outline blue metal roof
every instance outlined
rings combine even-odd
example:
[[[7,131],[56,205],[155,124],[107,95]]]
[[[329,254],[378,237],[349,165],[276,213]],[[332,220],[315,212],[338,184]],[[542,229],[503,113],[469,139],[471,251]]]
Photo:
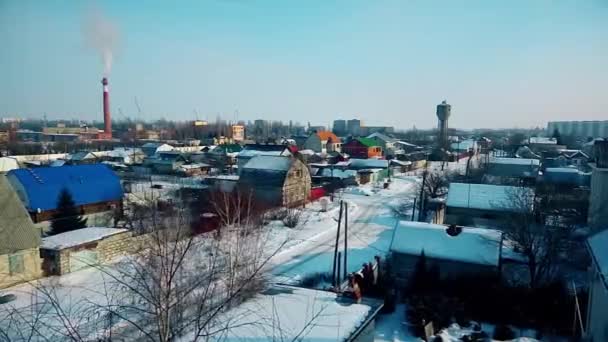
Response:
[[[43,211],[56,209],[58,197],[63,187],[69,190],[76,205],[83,205],[102,202],[120,200],[123,196],[123,191],[118,176],[107,166],[103,164],[93,164],[91,165],[81,165],[54,167],[45,167],[29,169],[19,169],[13,170],[8,173],[9,178],[16,179],[23,187],[29,200],[28,211],[35,211],[39,209]]]

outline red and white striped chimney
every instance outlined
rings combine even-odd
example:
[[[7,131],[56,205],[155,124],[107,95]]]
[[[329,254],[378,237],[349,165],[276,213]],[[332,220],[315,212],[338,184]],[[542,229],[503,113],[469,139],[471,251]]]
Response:
[[[112,129],[110,109],[108,81],[106,77],[102,78],[103,92],[103,101],[104,123],[104,136],[108,139],[112,139]]]

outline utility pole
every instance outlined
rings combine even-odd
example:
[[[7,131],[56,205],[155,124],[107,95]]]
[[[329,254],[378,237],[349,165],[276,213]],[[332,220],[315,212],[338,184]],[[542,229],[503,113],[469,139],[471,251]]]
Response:
[[[420,208],[418,214],[418,221],[420,222],[423,216],[423,199],[424,191],[428,170],[425,169],[423,172],[423,176],[420,193],[419,198],[419,204]]]
[[[333,278],[333,283],[334,287],[337,286],[337,278],[338,276],[336,272],[337,270],[338,264],[337,266],[338,260],[337,261],[338,255],[338,247],[340,232],[340,228],[342,217],[343,203],[344,202],[340,201],[340,207],[338,223],[336,238],[334,254],[333,267],[333,273],[332,271]]]
[[[344,232],[344,272],[344,279],[346,279],[348,274],[347,262],[348,244],[348,202],[344,203],[344,219],[345,217],[344,225],[345,223]]]

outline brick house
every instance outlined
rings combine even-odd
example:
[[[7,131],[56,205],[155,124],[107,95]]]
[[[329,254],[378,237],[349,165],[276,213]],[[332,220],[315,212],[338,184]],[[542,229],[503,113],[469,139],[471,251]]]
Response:
[[[382,147],[375,140],[368,138],[356,138],[342,145],[342,151],[347,154],[352,158],[364,159],[378,157],[382,157]]]
[[[293,157],[273,156],[256,156],[247,163],[240,172],[239,185],[244,191],[252,191],[256,204],[269,207],[278,206],[294,207],[304,205],[308,200],[311,187],[311,177],[309,169],[303,162],[298,159]]]

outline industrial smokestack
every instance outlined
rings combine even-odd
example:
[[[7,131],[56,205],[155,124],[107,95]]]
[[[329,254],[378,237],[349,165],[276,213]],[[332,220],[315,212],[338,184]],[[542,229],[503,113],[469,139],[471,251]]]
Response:
[[[104,136],[108,139],[112,139],[112,131],[111,118],[110,109],[109,96],[108,81],[106,77],[102,78],[103,92],[103,101],[104,123]]]

